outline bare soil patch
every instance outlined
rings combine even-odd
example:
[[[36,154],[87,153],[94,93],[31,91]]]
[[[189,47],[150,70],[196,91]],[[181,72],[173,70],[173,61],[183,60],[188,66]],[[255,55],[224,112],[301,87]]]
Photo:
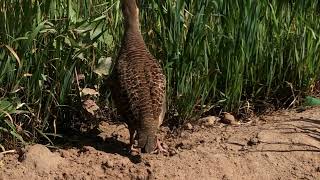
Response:
[[[70,136],[69,141],[57,149],[51,149],[39,144],[27,147],[22,153],[12,154],[5,154],[0,157],[0,179],[19,179],[23,178],[34,179],[191,179],[302,179],[318,179],[320,175],[320,108],[316,107],[299,113],[293,110],[275,112],[270,115],[257,117],[248,123],[236,125],[227,125],[216,122],[209,126],[193,125],[178,133],[172,133],[166,128],[162,128],[161,134],[172,151],[171,156],[157,155],[142,155],[142,157],[134,157],[127,153],[128,131],[124,125],[113,124],[102,122],[100,126],[101,133],[97,136],[86,137]]]

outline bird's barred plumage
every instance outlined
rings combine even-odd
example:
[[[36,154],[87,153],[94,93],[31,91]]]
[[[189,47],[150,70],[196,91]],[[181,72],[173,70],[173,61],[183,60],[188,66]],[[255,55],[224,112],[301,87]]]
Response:
[[[113,78],[115,85],[112,91],[112,94],[119,113],[128,125],[131,137],[133,136],[133,132],[137,131],[138,146],[142,148],[147,152],[152,151],[155,145],[156,132],[163,120],[165,112],[165,88],[166,80],[160,65],[156,59],[152,56],[146,46],[139,29],[139,24],[135,24],[135,22],[130,22],[130,20],[139,23],[138,19],[129,18],[125,20],[126,24],[125,27],[126,27],[120,51],[114,67]],[[139,14],[132,7],[136,7],[135,0],[122,0],[122,6],[126,6],[131,9],[125,13],[124,11],[124,18],[133,12]]]

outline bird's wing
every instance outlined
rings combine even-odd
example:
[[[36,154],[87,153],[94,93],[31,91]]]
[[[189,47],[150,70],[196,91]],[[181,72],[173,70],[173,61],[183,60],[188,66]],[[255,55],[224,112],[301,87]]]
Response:
[[[140,123],[144,120],[149,119],[146,121],[152,121],[153,117],[151,96],[149,88],[148,83],[151,77],[150,71],[146,69],[146,59],[144,55],[141,51],[131,50],[125,53],[126,55],[119,59],[119,64],[118,69],[119,75],[119,79],[122,89],[126,92],[128,99],[128,104],[130,105],[130,109],[136,121]],[[145,123],[149,124],[148,122]]]
[[[153,107],[153,111],[154,117],[155,119],[159,119],[159,122],[158,127],[162,124],[166,110],[166,79],[162,69],[160,65],[154,57],[149,53],[148,52],[148,56],[150,64],[148,67],[150,67],[151,76],[151,80],[149,80],[150,93],[151,95]]]
[[[129,68],[129,64],[127,59],[128,57],[127,53],[125,51],[119,55],[115,66],[115,73],[114,77],[116,85],[113,89],[112,93],[114,98],[116,102],[115,103],[118,111],[128,125],[128,126],[132,126],[133,123],[134,125],[134,117],[132,117],[132,112],[129,110],[131,109],[128,91],[129,91],[130,87],[129,84],[130,79],[127,78],[130,76],[128,70]]]

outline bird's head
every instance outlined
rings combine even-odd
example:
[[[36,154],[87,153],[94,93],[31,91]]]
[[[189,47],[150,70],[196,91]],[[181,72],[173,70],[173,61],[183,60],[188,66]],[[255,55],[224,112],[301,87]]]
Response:
[[[122,12],[127,26],[128,25],[139,25],[139,11],[137,3],[137,0],[121,0],[121,4]]]

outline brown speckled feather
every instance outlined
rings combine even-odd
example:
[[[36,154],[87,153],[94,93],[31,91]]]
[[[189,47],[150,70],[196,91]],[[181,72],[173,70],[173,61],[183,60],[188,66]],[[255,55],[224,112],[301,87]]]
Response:
[[[134,0],[122,0],[123,11],[125,19],[125,27],[126,27],[120,52],[115,63],[115,67],[113,76],[115,81],[115,88],[113,88],[112,92],[118,111],[128,125],[131,138],[132,138],[134,132],[137,131],[138,142],[138,146],[142,148],[147,152],[152,151],[155,145],[156,132],[163,120],[165,112],[165,77],[159,64],[155,58],[150,53],[147,49],[139,29],[138,14]],[[137,13],[134,19],[132,13]]]

